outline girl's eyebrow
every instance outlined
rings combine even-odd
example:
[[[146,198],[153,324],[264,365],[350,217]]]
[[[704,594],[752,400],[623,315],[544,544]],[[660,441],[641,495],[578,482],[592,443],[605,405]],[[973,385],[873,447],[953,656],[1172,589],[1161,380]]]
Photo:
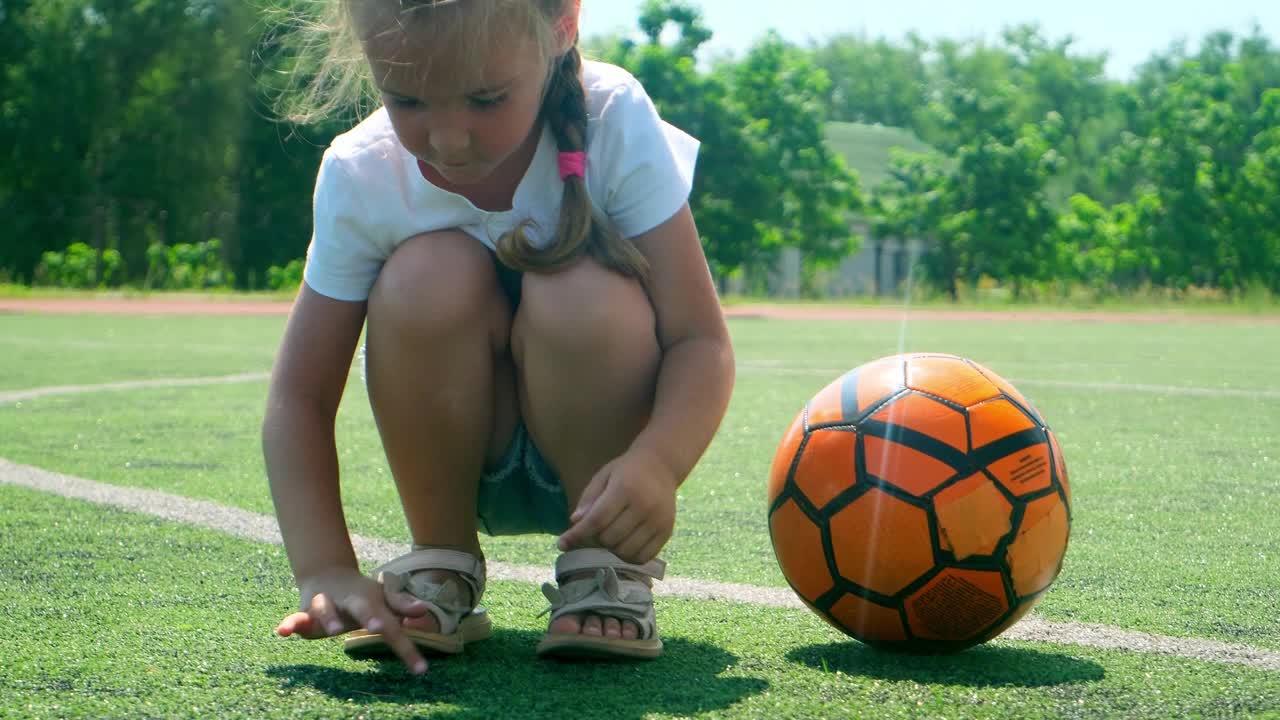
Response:
[[[518,76],[497,84],[476,88],[466,92],[461,96],[465,97],[495,95],[508,91],[518,80]],[[411,99],[420,99],[413,95],[403,93],[384,86],[375,81],[375,86],[379,92],[398,98]]]
[[[515,78],[505,82],[485,87],[481,87],[467,94],[470,95],[486,95],[497,94],[509,90],[511,86],[515,84]]]

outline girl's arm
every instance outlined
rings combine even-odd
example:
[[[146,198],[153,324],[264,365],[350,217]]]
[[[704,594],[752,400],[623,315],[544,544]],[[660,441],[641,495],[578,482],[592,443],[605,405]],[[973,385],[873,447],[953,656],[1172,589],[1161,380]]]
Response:
[[[652,266],[648,289],[655,314],[658,341],[662,352],[652,416],[624,454],[606,465],[589,482],[570,518],[571,526],[558,538],[560,550],[599,545],[629,562],[643,563],[653,558],[670,537],[674,526],[676,489],[684,481],[710,443],[726,411],[734,382],[735,368],[732,347],[719,302],[690,211],[687,204],[669,220],[633,240]]]
[[[658,339],[662,354],[653,413],[649,422],[633,443],[631,449],[651,452],[664,461],[678,483],[682,483],[708,447],[727,409],[735,378],[734,355],[724,317],[691,212],[687,203],[671,219],[633,240],[652,266],[648,289],[655,313]]]
[[[382,633],[387,643],[415,675],[426,671],[426,661],[401,630],[401,615],[420,616],[427,612],[425,605],[401,593],[386,594],[380,584],[360,574],[340,500],[339,472],[334,432],[335,419],[366,314],[366,303],[334,301],[303,286],[293,307],[273,371],[263,427],[264,454],[277,519],[301,597],[300,610],[286,617],[276,629],[281,636],[328,637],[358,627]]]
[[[304,284],[291,312],[273,370],[263,428],[263,445],[267,472],[278,521],[295,578],[300,582],[324,570],[336,567],[358,568],[340,501],[338,464],[333,427],[365,316],[365,304],[336,301],[316,293]]]

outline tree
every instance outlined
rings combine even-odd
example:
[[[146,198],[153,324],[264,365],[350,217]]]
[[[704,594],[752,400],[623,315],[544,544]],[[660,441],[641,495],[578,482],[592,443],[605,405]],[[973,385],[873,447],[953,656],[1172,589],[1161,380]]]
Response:
[[[1226,203],[1231,210],[1229,217],[1229,236],[1232,241],[1221,259],[1224,273],[1223,284],[1229,287],[1256,285],[1280,294],[1280,89],[1271,89],[1261,97],[1261,105],[1252,118],[1251,126],[1258,130],[1252,140],[1226,199]]]
[[[772,266],[783,246],[796,246],[820,264],[848,255],[851,246],[846,212],[859,204],[855,179],[826,146],[821,133],[823,76],[796,51],[774,37],[758,45],[743,63],[725,63],[711,73],[699,73],[694,54],[710,36],[693,5],[672,0],[649,0],[642,9],[640,24],[648,42],[638,44],[621,38],[592,45],[594,54],[627,68],[642,83],[666,120],[699,138],[702,143],[691,201],[711,268],[719,279],[740,268]],[[680,30],[671,44],[662,44],[663,30],[672,23]]]
[[[753,167],[762,161],[763,149],[747,131],[751,119],[729,100],[729,89],[720,79],[698,72],[694,54],[710,35],[702,25],[700,14],[688,3],[651,0],[642,9],[640,22],[648,42],[639,44],[624,38],[598,38],[587,45],[593,55],[628,69],[645,88],[665,120],[700,139],[702,143],[690,203],[698,224],[705,252],[714,274],[722,284],[727,274],[753,261],[762,250],[757,213],[769,201],[769,191],[760,173],[742,172],[743,167]],[[670,22],[680,29],[675,42],[669,46],[662,43],[662,32]]]
[[[946,226],[946,219],[954,214],[953,182],[944,157],[936,153],[916,153],[892,150],[889,175],[874,192],[870,208],[875,220],[872,231],[874,242],[881,243],[885,238],[918,239],[926,243],[927,251],[921,259],[925,281],[941,289],[954,301],[958,299],[958,282],[966,249],[962,246],[963,238]],[[879,281],[879,268],[877,263],[877,292],[882,292]]]
[[[1129,133],[1124,144],[1115,150],[1110,165],[1126,168],[1125,174],[1113,173],[1132,183],[1131,195],[1138,199],[1150,197],[1147,205],[1158,210],[1150,218],[1150,238],[1157,260],[1153,282],[1179,289],[1194,285],[1236,289],[1246,282],[1273,285],[1274,265],[1267,216],[1276,196],[1259,195],[1258,186],[1266,187],[1273,129],[1280,117],[1267,101],[1266,83],[1280,81],[1280,56],[1262,36],[1239,38],[1223,31],[1208,36],[1195,56],[1188,55],[1184,47],[1175,46],[1142,67],[1126,102]]]
[[[79,239],[97,249],[118,248],[135,275],[150,239],[199,240],[230,229],[231,174],[237,160],[235,141],[243,115],[242,104],[231,100],[246,81],[243,72],[252,13],[244,4],[203,0],[163,3],[128,0],[53,0],[37,3],[5,3],[4,34],[22,39],[4,50],[5,93],[0,138],[6,156],[0,171],[0,207],[16,220],[5,228],[15,242],[0,243],[0,262],[28,274],[42,248],[59,249]]]
[[[925,104],[927,87],[927,67],[924,60],[927,43],[915,35],[909,35],[905,46],[894,45],[884,38],[869,39],[863,35],[841,34],[811,48],[813,63],[827,73],[830,83],[825,99],[831,120],[877,124],[908,128],[914,127],[918,110]]]
[[[1158,209],[1158,199],[1148,195],[1137,206],[1122,202],[1109,208],[1081,193],[1071,197],[1069,210],[1059,216],[1056,231],[1058,279],[1064,284],[1078,283],[1103,294],[1117,290],[1133,290],[1150,280],[1157,265],[1148,236],[1148,220]]]
[[[825,72],[813,65],[806,55],[771,32],[753,46],[741,62],[722,66],[719,73],[731,89],[733,101],[754,121],[747,128],[764,151],[763,162],[750,169],[760,173],[773,200],[761,216],[780,236],[780,245],[799,248],[806,262],[818,267],[833,264],[857,250],[857,240],[850,231],[850,213],[862,209],[864,202],[856,173],[845,166],[843,159],[826,144],[823,128],[827,120],[822,103],[829,84]]]
[[[1022,122],[1036,122],[1054,112],[1061,120],[1061,132],[1055,147],[1062,159],[1061,169],[1064,174],[1058,185],[1072,192],[1100,193],[1101,188],[1092,170],[1101,156],[1119,140],[1122,114],[1112,103],[1116,92],[1116,84],[1105,77],[1106,54],[1078,54],[1074,52],[1075,40],[1069,36],[1050,43],[1036,25],[1022,25],[1006,30],[1003,35],[1005,47],[1012,57],[1011,82],[1028,97]]]

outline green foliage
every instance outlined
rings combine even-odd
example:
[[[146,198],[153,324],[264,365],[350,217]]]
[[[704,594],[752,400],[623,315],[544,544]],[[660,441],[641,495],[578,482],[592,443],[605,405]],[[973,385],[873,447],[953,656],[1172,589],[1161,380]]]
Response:
[[[708,74],[698,72],[693,54],[710,36],[694,6],[673,0],[649,0],[641,11],[640,25],[648,41],[642,45],[623,40],[593,47],[594,53],[631,71],[643,85],[667,120],[702,140],[702,148],[691,202],[711,267],[719,278],[743,267],[771,267],[783,247],[797,247],[816,265],[830,264],[854,250],[847,215],[862,204],[856,178],[824,141],[824,96],[828,83],[823,72],[811,63],[805,53],[768,34],[741,62],[727,63]],[[661,35],[667,25],[675,25],[680,31],[673,44],[663,45]]]
[[[849,228],[850,213],[862,209],[864,200],[856,172],[850,170],[826,142],[824,131],[826,115],[822,100],[830,84],[825,72],[816,67],[802,51],[784,42],[776,33],[768,33],[741,62],[723,65],[718,71],[732,90],[732,98],[753,120],[746,128],[764,154],[749,170],[759,173],[773,202],[768,207],[757,209],[758,217],[779,235],[779,245],[800,249],[807,263],[821,267],[840,261],[859,247]]]
[[[1197,56],[1189,56],[1179,47],[1145,65],[1125,100],[1129,129],[1123,143],[1108,157],[1111,183],[1127,185],[1129,194],[1148,207],[1145,238],[1158,260],[1151,271],[1154,284],[1181,289],[1197,286],[1219,287],[1232,291],[1256,285],[1275,290],[1280,287],[1280,248],[1275,211],[1277,126],[1280,118],[1280,78],[1280,52],[1256,31],[1252,37],[1238,38],[1226,32],[1209,35]]]
[[[155,242],[147,248],[146,255],[148,267],[146,282],[146,287],[179,290],[228,288],[234,287],[235,275],[221,256],[222,245],[219,239],[214,238],[203,242],[193,244],[181,243],[169,247]]]
[[[767,32],[744,55],[699,63],[712,32],[694,0],[646,0],[637,14],[638,35],[585,39],[588,53],[627,68],[643,83],[666,119],[703,141],[691,202],[714,274],[764,278],[787,247],[802,252],[804,279],[842,259],[860,245],[849,228],[850,214],[868,215],[875,232],[927,239],[921,270],[934,287],[954,297],[983,277],[1014,292],[1066,282],[1102,293],[1164,287],[1183,294],[1207,289],[1237,295],[1280,291],[1280,50],[1261,31],[1209,33],[1193,54],[1180,44],[1152,57],[1128,84],[1105,78],[1103,54],[1081,51],[1071,38],[1051,39],[1033,25],[1011,27],[995,40],[896,40],[845,34],[801,49]],[[290,261],[303,255],[310,235],[311,193],[321,152],[350,118],[302,128],[278,122],[272,104],[299,62],[293,25],[274,23],[311,0],[234,3],[205,0],[51,0],[0,3],[0,213],[10,220],[0,230],[0,278],[77,287],[137,284],[160,287],[222,286],[263,276],[291,284]],[[920,140],[903,148],[934,153],[928,158],[901,156],[891,168],[884,144],[862,152],[832,120],[891,125],[877,130]],[[173,248],[198,248],[220,237],[217,263],[169,257]],[[860,179],[880,189],[870,204],[861,196]]]
[[[1101,78],[1101,57],[1072,55],[1069,41],[1048,44],[1034,27],[1008,30],[1001,45],[940,41],[928,69],[934,90],[928,107],[915,115],[917,132],[946,155],[950,171],[902,159],[875,203],[880,233],[926,237],[931,247],[922,264],[926,279],[955,298],[959,284],[992,277],[1018,294],[1026,287],[1084,285],[1097,293],[1128,292],[1153,285],[1185,292],[1192,288],[1221,288],[1228,292],[1273,291],[1280,282],[1276,168],[1280,118],[1280,54],[1260,33],[1240,39],[1227,32],[1210,34],[1195,57],[1178,47],[1148,63],[1132,85],[1123,89]]]
[[[137,0],[56,0],[36,3],[6,3],[4,24],[18,39],[0,50],[5,79],[0,127],[0,211],[15,220],[2,231],[21,242],[0,242],[0,265],[32,266],[41,247],[28,238],[92,238],[93,247],[117,247],[129,267],[143,268],[147,237],[156,234],[170,242],[232,231],[228,210],[237,199],[229,177],[240,162],[238,143],[246,106],[236,98],[244,86],[254,10],[246,4],[192,0],[166,3]]]
[[[886,237],[907,238],[921,238],[930,243],[930,250],[922,259],[924,278],[943,290],[954,300],[958,295],[956,280],[960,275],[963,238],[952,231],[945,221],[954,210],[951,172],[946,166],[946,159],[939,154],[896,150],[891,153],[889,176],[876,189],[871,202],[872,215],[876,218],[872,233],[877,242]]]
[[[272,265],[268,270],[268,287],[273,290],[295,290],[302,284],[304,265],[303,260],[295,258],[291,260],[283,267]]]
[[[927,101],[928,83],[928,68],[924,56],[928,49],[927,43],[915,35],[909,35],[904,46],[895,45],[882,37],[872,40],[860,35],[840,34],[812,48],[812,61],[827,74],[830,84],[825,96],[825,103],[833,120],[911,128],[915,126],[917,114]]]
[[[951,94],[935,100],[929,110],[945,137],[955,138],[949,168],[936,155],[896,154],[889,181],[882,185],[875,205],[882,217],[876,231],[883,235],[927,238],[934,244],[922,263],[926,279],[956,299],[960,282],[976,283],[983,275],[1010,281],[1016,298],[1027,283],[1049,279],[1057,270],[1050,231],[1057,221],[1044,189],[1061,160],[1053,147],[1062,130],[1062,119],[1052,112],[1041,122],[1016,125],[1015,92],[1009,87],[995,87],[982,91],[956,87]]]
[[[1158,199],[1146,195],[1137,206],[1121,203],[1109,208],[1084,195],[1074,195],[1070,201],[1070,211],[1059,216],[1056,231],[1058,278],[1063,284],[1077,283],[1090,288],[1099,296],[1119,290],[1130,292],[1150,282],[1158,268],[1158,260],[1144,235],[1147,220],[1157,208]]]
[[[116,249],[98,250],[82,242],[71,243],[64,251],[44,251],[35,272],[35,284],[55,287],[85,289],[117,286],[123,278],[124,264],[122,256]]]

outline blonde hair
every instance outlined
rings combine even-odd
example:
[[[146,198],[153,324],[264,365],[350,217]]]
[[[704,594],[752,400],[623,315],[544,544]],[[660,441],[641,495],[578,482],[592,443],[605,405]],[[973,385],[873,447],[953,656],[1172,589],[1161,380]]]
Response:
[[[303,124],[314,123],[345,111],[363,115],[378,104],[379,95],[364,54],[356,13],[375,3],[399,6],[394,15],[398,28],[428,29],[436,37],[461,38],[453,44],[473,56],[463,59],[479,73],[484,64],[483,56],[498,40],[512,32],[522,33],[540,49],[548,71],[540,113],[561,153],[586,151],[587,109],[582,77],[582,57],[575,37],[568,51],[556,58],[556,29],[575,0],[310,0],[313,12],[297,11],[298,4],[276,24],[283,29],[273,40],[292,44],[291,86],[280,95],[279,110],[286,119]],[[554,242],[541,249],[533,244],[526,233],[533,221],[526,220],[496,241],[497,256],[505,265],[520,271],[550,273],[566,268],[585,254],[618,273],[645,281],[650,267],[641,252],[593,208],[583,176],[572,176],[564,179],[564,194]]]

